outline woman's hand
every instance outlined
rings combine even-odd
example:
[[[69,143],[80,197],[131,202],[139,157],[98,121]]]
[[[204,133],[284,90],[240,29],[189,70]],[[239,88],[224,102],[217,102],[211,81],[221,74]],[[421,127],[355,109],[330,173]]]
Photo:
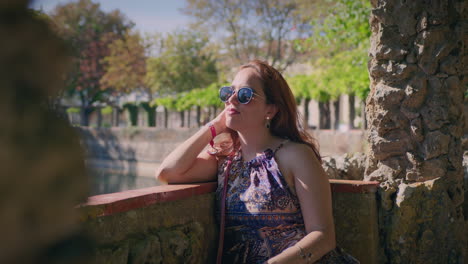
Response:
[[[213,119],[210,123],[212,123],[215,128],[216,132],[217,136],[218,135],[227,131],[226,122],[226,107],[217,117]]]

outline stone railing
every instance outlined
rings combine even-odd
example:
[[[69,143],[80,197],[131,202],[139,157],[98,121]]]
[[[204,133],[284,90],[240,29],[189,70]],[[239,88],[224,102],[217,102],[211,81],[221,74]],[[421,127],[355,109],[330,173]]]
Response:
[[[216,188],[216,182],[185,185],[167,185],[90,197],[87,203],[77,206],[86,229],[96,242],[94,252],[93,263],[214,263],[217,246],[217,236],[218,228],[215,218],[215,211],[214,192]],[[338,244],[357,258],[363,263],[377,263],[378,241],[377,208],[376,201],[377,182],[330,180],[333,196],[333,206]]]

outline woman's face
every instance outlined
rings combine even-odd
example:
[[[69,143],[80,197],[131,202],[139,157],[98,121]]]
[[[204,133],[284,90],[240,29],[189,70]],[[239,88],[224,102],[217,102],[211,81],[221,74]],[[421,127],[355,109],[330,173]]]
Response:
[[[267,116],[269,116],[271,120],[273,116],[273,106],[266,103],[266,97],[262,88],[261,82],[257,75],[255,70],[251,68],[246,68],[239,71],[236,75],[231,85],[235,92],[225,104],[226,112],[226,126],[237,131],[243,131],[255,129],[265,129],[264,125]],[[241,104],[237,99],[237,91],[244,87],[250,87],[255,93],[249,104]]]

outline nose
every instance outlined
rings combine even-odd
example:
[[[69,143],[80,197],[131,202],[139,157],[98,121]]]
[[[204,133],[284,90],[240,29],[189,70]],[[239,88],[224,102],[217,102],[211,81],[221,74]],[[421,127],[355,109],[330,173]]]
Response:
[[[238,102],[237,97],[237,92],[235,89],[232,94],[229,98],[226,103],[232,104],[236,104]]]

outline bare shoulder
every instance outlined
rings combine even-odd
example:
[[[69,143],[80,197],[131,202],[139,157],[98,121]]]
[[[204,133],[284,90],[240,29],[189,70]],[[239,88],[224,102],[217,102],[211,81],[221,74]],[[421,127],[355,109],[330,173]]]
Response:
[[[283,145],[282,150],[277,153],[279,158],[290,163],[294,165],[300,165],[304,162],[309,162],[314,161],[314,163],[319,163],[319,162],[312,148],[305,144],[293,142],[288,142]]]
[[[291,178],[301,177],[304,175],[311,175],[308,173],[303,173],[309,171],[320,172],[323,170],[319,161],[311,147],[307,146],[309,145],[293,142],[287,142],[276,155],[286,173],[294,177]]]

